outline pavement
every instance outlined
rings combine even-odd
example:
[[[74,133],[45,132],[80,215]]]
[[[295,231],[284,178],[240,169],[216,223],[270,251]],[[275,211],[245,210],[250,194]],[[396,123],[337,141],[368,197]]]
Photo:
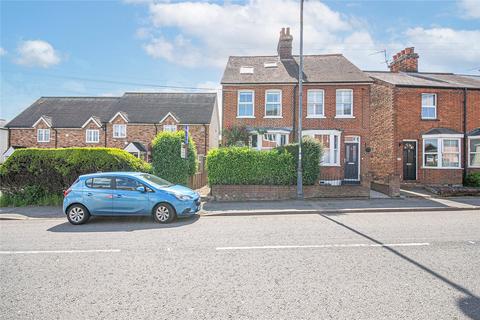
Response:
[[[331,319],[480,319],[480,213],[475,210],[456,211],[385,212],[255,215],[222,217],[214,216],[199,216],[166,225],[155,224],[151,218],[93,218],[87,225],[71,226],[64,218],[13,220],[0,220],[0,319]]]
[[[220,216],[237,215],[283,214],[288,213],[294,214],[343,213],[366,212],[381,212],[392,211],[399,212],[404,211],[408,212],[429,211],[449,211],[470,209],[475,210],[480,210],[480,197],[465,197],[443,198],[415,192],[402,190],[403,197],[397,198],[373,197],[369,199],[337,199],[303,200],[263,201],[221,202],[211,201],[203,203],[200,215],[216,215]],[[0,220],[43,218],[59,218],[64,217],[61,207],[44,207],[30,206],[28,207],[8,207],[0,208]]]

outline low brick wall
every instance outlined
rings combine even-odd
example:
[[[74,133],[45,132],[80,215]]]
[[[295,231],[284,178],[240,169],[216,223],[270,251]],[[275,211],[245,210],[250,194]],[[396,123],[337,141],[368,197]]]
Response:
[[[399,197],[400,195],[400,180],[398,176],[391,176],[382,181],[372,181],[371,184],[371,189],[385,194],[391,197]]]
[[[296,186],[256,185],[213,185],[211,188],[211,193],[214,200],[219,201],[233,201],[256,200],[287,200],[296,198]],[[361,185],[345,185],[337,186],[314,185],[310,186],[304,186],[304,198],[347,198],[358,197],[367,198],[370,194],[370,190],[367,186]]]

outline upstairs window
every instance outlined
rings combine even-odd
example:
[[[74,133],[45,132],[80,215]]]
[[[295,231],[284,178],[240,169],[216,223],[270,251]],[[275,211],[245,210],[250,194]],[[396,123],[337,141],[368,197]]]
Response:
[[[246,91],[239,91],[238,94],[238,104],[237,117],[242,118],[242,117],[247,118],[253,118],[254,116],[254,92],[250,90]]]
[[[353,90],[349,89],[338,89],[340,90],[336,90],[336,117],[340,118],[345,117],[343,118],[348,118],[353,117]]]
[[[163,127],[163,131],[172,132],[176,132],[177,130],[177,126],[175,125],[164,125]]]
[[[318,117],[324,117],[324,91],[322,90],[308,90],[307,93],[307,117],[313,118]]]
[[[38,129],[37,132],[37,142],[49,142],[50,140],[50,129]]]
[[[437,117],[437,109],[436,105],[437,103],[437,99],[436,94],[435,94],[426,93],[422,94],[422,99],[421,118],[424,119],[436,119]]]
[[[87,129],[86,132],[86,142],[89,143],[98,143],[99,141],[99,130],[91,129]]]
[[[281,91],[279,90],[267,90],[265,94],[265,117],[281,117]]]
[[[114,124],[113,127],[113,137],[116,138],[125,138],[127,134],[126,135],[126,131],[127,129],[125,124]]]

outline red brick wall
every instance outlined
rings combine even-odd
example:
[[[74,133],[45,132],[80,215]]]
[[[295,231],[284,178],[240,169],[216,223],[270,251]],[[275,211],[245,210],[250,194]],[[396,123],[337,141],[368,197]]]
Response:
[[[328,177],[338,177],[343,178],[344,168],[344,136],[349,135],[361,136],[360,148],[361,152],[361,171],[362,178],[369,173],[369,157],[364,148],[370,144],[369,134],[370,122],[370,101],[369,97],[370,91],[369,85],[323,85],[305,84],[303,92],[302,123],[303,130],[342,130],[340,145],[340,167],[322,167],[322,175]],[[223,90],[223,114],[222,129],[237,126],[278,128],[293,127],[297,128],[298,124],[294,120],[295,108],[298,108],[298,88],[294,91],[296,85],[250,85],[240,86],[224,85]],[[318,119],[306,118],[307,112],[307,93],[308,89],[324,89],[324,113],[326,118]],[[335,118],[336,112],[336,89],[353,89],[353,119],[347,119]],[[282,89],[282,119],[264,118],[265,110],[265,91],[271,89]],[[237,102],[239,90],[254,90],[255,94],[254,114],[256,118],[237,118]],[[296,130],[290,134],[289,142],[296,141]]]

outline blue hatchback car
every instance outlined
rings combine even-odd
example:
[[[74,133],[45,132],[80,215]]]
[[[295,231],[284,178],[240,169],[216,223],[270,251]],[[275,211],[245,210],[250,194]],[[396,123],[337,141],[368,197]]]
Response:
[[[136,172],[106,172],[84,175],[80,176],[64,194],[63,209],[70,223],[76,225],[86,223],[90,216],[116,216],[120,215],[131,216],[145,216],[152,215],[158,223],[168,223],[179,217],[186,217],[196,214],[200,209],[200,194],[184,186],[171,184],[170,182],[151,174]]]

